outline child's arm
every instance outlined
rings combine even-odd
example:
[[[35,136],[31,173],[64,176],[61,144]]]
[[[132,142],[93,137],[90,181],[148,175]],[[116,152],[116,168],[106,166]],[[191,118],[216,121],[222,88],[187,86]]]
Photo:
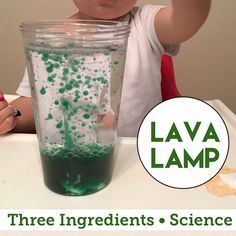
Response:
[[[33,115],[32,108],[32,99],[30,98],[24,97],[20,97],[12,102],[10,107],[8,103],[5,99],[2,92],[0,90],[0,134],[4,134],[12,131],[13,132],[14,132],[35,133],[35,128]],[[22,116],[18,116],[14,117],[13,112],[13,107],[19,110]]]
[[[155,27],[156,33],[160,41],[163,45],[174,44],[178,44],[192,37],[199,29],[205,21],[208,15],[210,8],[211,0],[172,0],[172,6],[164,8],[158,12],[155,18]]]

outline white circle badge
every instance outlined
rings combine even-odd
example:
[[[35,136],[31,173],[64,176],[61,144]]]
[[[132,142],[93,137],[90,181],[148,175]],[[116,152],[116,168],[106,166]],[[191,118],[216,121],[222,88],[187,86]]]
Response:
[[[196,187],[205,183],[214,177],[220,170],[223,166],[226,160],[229,147],[229,135],[225,124],[223,120],[216,110],[206,103],[195,98],[183,97],[173,98],[159,104],[149,112],[141,124],[138,135],[138,151],[142,164],[150,175],[159,182],[170,187],[183,189]]]

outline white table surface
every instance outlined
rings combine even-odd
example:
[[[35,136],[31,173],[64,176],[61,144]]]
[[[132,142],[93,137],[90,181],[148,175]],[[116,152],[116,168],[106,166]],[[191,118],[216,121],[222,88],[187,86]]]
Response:
[[[9,134],[0,137],[0,209],[220,209],[236,209],[236,200],[235,196],[218,197],[206,191],[204,186],[188,190],[180,190],[169,188],[160,184],[151,177],[144,169],[138,157],[136,147],[136,138],[123,138],[119,139],[119,149],[113,177],[111,183],[104,189],[94,194],[78,197],[69,197],[56,194],[47,189],[44,184],[36,135],[26,134]],[[226,165],[236,168],[236,116],[219,100],[208,101],[221,115],[224,119],[228,128],[231,142],[230,149]],[[91,232],[86,232],[79,235],[156,235],[158,233],[149,232],[106,232],[97,233]],[[52,235],[52,233],[5,233],[0,235]],[[189,235],[191,234],[188,232],[169,233],[165,232],[157,235]],[[191,235],[223,235],[216,232],[202,233],[196,232]],[[76,233],[56,233],[59,235],[72,235]],[[235,233],[224,233],[224,235],[235,235]]]

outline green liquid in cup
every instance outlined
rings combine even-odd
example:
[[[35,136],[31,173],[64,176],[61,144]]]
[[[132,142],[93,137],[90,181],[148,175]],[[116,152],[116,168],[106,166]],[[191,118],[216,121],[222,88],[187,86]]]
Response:
[[[75,132],[72,125],[71,129],[69,124],[71,118],[68,114],[71,108],[69,101],[63,98],[60,102],[65,105],[62,108],[64,115],[63,121],[59,126],[60,129],[64,131],[63,134],[64,145],[53,144],[49,147],[42,146],[40,153],[41,153],[41,157],[44,176],[44,181],[47,187],[53,191],[60,194],[74,196],[91,194],[100,190],[106,186],[110,181],[112,176],[113,164],[114,144],[103,144],[92,142],[82,142],[79,137],[75,139],[73,135]]]
[[[113,166],[113,154],[114,150],[113,145],[103,146],[99,145],[95,143],[82,143],[75,146],[69,148],[65,147],[58,148],[54,148],[41,150],[41,155],[44,178],[45,183],[48,188],[57,193],[65,195],[84,195],[93,193],[98,191],[105,187],[109,183],[111,179]]]

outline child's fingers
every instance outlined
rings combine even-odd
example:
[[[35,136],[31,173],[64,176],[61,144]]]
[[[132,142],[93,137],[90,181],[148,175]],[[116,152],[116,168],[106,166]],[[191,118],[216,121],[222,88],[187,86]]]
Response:
[[[8,133],[10,131],[16,127],[18,120],[13,117],[12,115],[8,116],[3,122],[3,123],[0,124],[0,135]]]
[[[7,105],[3,108],[1,110],[1,104],[0,106],[0,124],[4,122],[4,120],[8,118],[10,115],[11,117],[13,113],[13,109],[12,107]]]
[[[3,110],[7,107],[8,107],[8,103],[5,101],[0,101],[0,112]],[[0,113],[0,117],[1,117],[1,113]]]
[[[8,105],[4,97],[3,91],[0,89],[0,111]]]
[[[2,90],[0,88],[0,102],[5,101],[4,95]]]
[[[8,106],[8,104],[4,97],[3,91],[0,89],[0,111],[3,109]],[[0,116],[1,118],[1,113]]]
[[[3,134],[4,134],[10,131],[16,126],[18,121],[13,115],[14,109],[10,106],[8,104],[4,97],[4,94],[2,90],[0,88],[0,135]]]

